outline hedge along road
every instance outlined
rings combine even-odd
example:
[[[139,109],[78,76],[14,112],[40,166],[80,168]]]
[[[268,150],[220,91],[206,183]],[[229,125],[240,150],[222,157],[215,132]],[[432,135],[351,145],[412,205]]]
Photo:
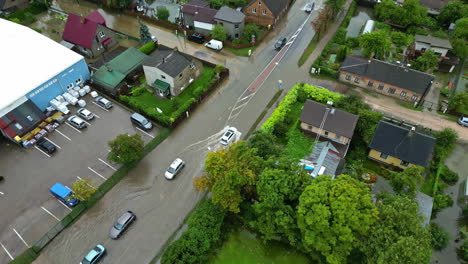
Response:
[[[218,92],[214,94],[203,104],[162,143],[152,152],[99,202],[71,227],[66,230],[47,246],[35,263],[53,264],[76,263],[93,247],[99,242],[108,249],[108,254],[101,263],[148,263],[182,222],[185,217],[202,195],[193,191],[192,178],[202,173],[203,164],[210,142],[218,140],[231,111],[229,107],[234,105],[237,99],[278,53],[273,48],[274,43],[279,35],[290,36],[303,24],[308,15],[299,9],[306,4],[306,0],[299,0],[290,8],[288,16],[266,42],[262,43],[255,53],[253,58],[238,59],[236,73],[231,75]],[[249,110],[252,105],[264,108],[277,89],[277,79],[280,74],[285,88],[298,81],[305,81],[295,69],[297,60],[313,34],[312,29],[307,25],[291,45],[287,53],[265,81],[258,89],[258,93],[235,120],[235,126],[242,132],[246,131],[255,121],[261,111]],[[114,241],[107,238],[107,233],[115,219],[126,210],[133,210],[139,218],[120,240]],[[182,158],[186,163],[186,167],[178,177],[171,181],[164,180],[163,172],[176,157]],[[228,60],[227,67],[231,68],[234,63]],[[307,38],[301,37],[307,33]],[[199,144],[192,145],[195,141]]]

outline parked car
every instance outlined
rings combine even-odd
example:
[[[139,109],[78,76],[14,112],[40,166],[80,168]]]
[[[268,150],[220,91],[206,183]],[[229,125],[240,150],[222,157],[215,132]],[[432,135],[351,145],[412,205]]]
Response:
[[[212,39],[212,40],[208,41],[210,42],[205,43],[205,46],[212,49],[217,50],[221,50],[223,47],[223,43],[220,41]]]
[[[169,180],[173,179],[184,167],[185,165],[184,161],[179,158],[178,158],[174,160],[166,171],[165,174],[165,178]]]
[[[188,35],[188,40],[191,41],[195,42],[199,44],[205,43],[204,42],[204,37],[200,34],[198,33],[194,33],[189,36]]]
[[[460,117],[457,122],[460,125],[464,127],[468,127],[468,117]]]
[[[71,125],[76,128],[81,129],[85,128],[87,126],[85,122],[79,117],[76,115],[71,115],[67,120],[67,122]]]
[[[284,37],[283,37],[279,39],[275,42],[274,48],[277,50],[281,50],[282,47],[285,46],[285,45],[287,41],[288,40]]]
[[[136,215],[131,211],[127,211],[121,216],[120,216],[112,227],[109,233],[109,237],[113,239],[118,239],[121,235],[129,226],[135,219],[136,221]]]
[[[113,105],[112,102],[111,102],[107,99],[101,96],[99,96],[95,98],[95,102],[100,106],[106,109],[110,109]]]
[[[80,201],[74,197],[74,193],[67,187],[60,183],[55,183],[50,189],[50,191],[56,198],[64,203],[69,206],[72,207],[76,206]]]
[[[51,154],[56,151],[56,147],[52,143],[47,140],[43,138],[41,138],[41,139],[37,141],[36,145],[42,150],[48,154]]]
[[[224,134],[221,139],[220,142],[222,145],[229,145],[233,140],[234,139],[237,132],[237,129],[233,127],[230,127]]]
[[[313,8],[314,8],[315,2],[311,3],[308,3],[305,8],[305,12],[310,13],[312,12]]]
[[[94,114],[85,108],[79,108],[77,112],[78,116],[86,120],[92,120],[94,118]]]
[[[152,125],[152,124],[148,119],[141,115],[137,113],[133,113],[130,118],[131,122],[137,126],[145,130],[151,130],[153,126]]]
[[[81,264],[94,264],[98,262],[105,254],[106,253],[106,249],[102,245],[98,244],[86,255],[80,263]]]

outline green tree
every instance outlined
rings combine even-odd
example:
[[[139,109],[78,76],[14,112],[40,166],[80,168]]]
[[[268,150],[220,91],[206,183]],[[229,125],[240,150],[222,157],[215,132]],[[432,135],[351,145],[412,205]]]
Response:
[[[256,39],[258,39],[260,31],[259,26],[255,24],[247,24],[244,26],[243,33],[243,37],[247,42],[251,42],[252,38],[252,35],[254,35]]]
[[[450,238],[450,234],[446,231],[440,226],[435,223],[431,223],[430,226],[431,240],[431,244],[434,249],[439,251],[446,248],[448,245]]]
[[[301,230],[303,239],[303,244],[306,251],[321,253],[326,259],[328,263],[336,264],[345,263],[351,252],[359,246],[361,238],[365,236],[377,219],[377,210],[373,203],[369,189],[366,184],[358,181],[346,175],[341,175],[332,180],[330,176],[318,176],[304,191],[300,197],[298,209],[298,225]]]
[[[389,55],[391,43],[388,32],[383,30],[378,30],[380,31],[376,31],[364,34],[359,37],[359,44],[363,49],[363,53],[368,57],[374,56],[377,58],[383,58]]]
[[[146,44],[150,42],[152,42],[152,36],[149,30],[148,26],[142,23],[140,23],[140,41],[142,44]]]
[[[52,6],[53,0],[31,0],[31,5],[40,7],[44,7],[48,8]]]
[[[359,118],[356,126],[356,130],[361,137],[364,142],[368,144],[370,144],[374,135],[375,130],[379,122],[379,121],[383,119],[383,114],[379,112],[370,110],[362,110],[360,111],[359,112]]]
[[[412,196],[416,195],[417,185],[423,181],[422,173],[424,172],[424,168],[419,166],[408,166],[404,171],[400,172],[392,172],[390,182],[394,190],[398,193],[404,193],[408,195]]]
[[[275,142],[275,136],[271,134],[267,133],[262,130],[256,130],[253,134],[249,139],[248,141],[248,145],[249,147],[257,149],[257,155],[261,157],[265,160],[267,160],[271,157],[276,157],[280,155],[281,153],[281,149]]]
[[[108,154],[108,159],[114,162],[121,164],[128,165],[137,160],[141,159],[143,155],[144,143],[142,139],[140,134],[128,135],[130,134],[122,134],[117,136],[113,141],[107,142],[110,148],[110,152]]]
[[[424,72],[437,67],[438,65],[439,60],[439,56],[432,50],[426,50],[422,55],[417,58],[413,66],[416,69]]]
[[[427,20],[427,9],[419,4],[419,0],[405,0],[402,7],[390,0],[384,0],[375,7],[375,14],[377,18],[381,21],[388,22],[405,27],[411,25],[423,25]]]
[[[209,0],[211,8],[215,9],[219,9],[223,6],[227,5],[228,4],[227,0]]]
[[[391,39],[392,43],[396,45],[398,47],[406,47],[410,45],[413,41],[413,37],[402,32],[397,31],[393,31],[391,34]]]
[[[447,5],[441,9],[440,13],[437,17],[437,19],[440,25],[444,27],[448,27],[450,24],[456,21],[461,18],[468,16],[468,5],[465,4],[461,1],[452,1],[447,3]]]
[[[132,0],[106,0],[105,3],[107,7],[115,8],[120,9],[127,8],[131,1]]]
[[[387,194],[377,203],[379,214],[379,219],[375,225],[369,230],[367,239],[365,239],[361,249],[366,259],[365,263],[372,264],[415,264],[428,263],[431,257],[431,241],[430,234],[427,229],[421,226],[424,220],[418,209],[418,204],[408,197],[399,195],[394,196]]]
[[[436,142],[435,145],[434,152],[436,160],[436,164],[440,163],[439,162],[444,160],[452,151],[455,147],[458,139],[458,134],[454,129],[450,128],[446,128],[441,131],[435,133]]]
[[[211,32],[211,37],[214,39],[221,41],[225,41],[227,39],[227,35],[225,30],[223,26],[219,25],[215,25]]]
[[[85,201],[89,200],[96,190],[96,188],[93,183],[90,179],[83,178],[78,180],[73,183],[72,190],[75,194],[74,195],[77,199],[81,201]]]
[[[462,39],[454,38],[450,40],[452,41],[451,42],[453,49],[454,52],[458,57],[463,58],[468,56],[468,41]]]
[[[468,17],[464,17],[466,18],[459,19],[455,24],[455,28],[453,32],[452,31],[452,36],[454,36],[456,38],[467,40],[468,40]]]
[[[338,14],[343,8],[344,5],[346,1],[344,0],[327,0],[326,3],[327,6],[330,7],[330,8],[332,12],[332,16],[334,16]]]
[[[162,6],[160,6],[157,8],[157,12],[156,15],[159,20],[167,21],[170,15],[169,11],[166,7]]]
[[[205,162],[205,174],[194,179],[195,188],[200,191],[212,191],[212,199],[215,204],[226,210],[236,213],[240,212],[239,204],[246,199],[254,196],[254,187],[258,179],[259,174],[263,169],[265,163],[261,157],[257,156],[257,150],[249,147],[245,141],[241,141],[231,145],[228,149],[222,149],[215,152],[208,153]]]
[[[451,109],[459,113],[466,114],[468,114],[468,93],[466,92],[462,93],[460,93],[455,95],[450,102],[449,107]]]
[[[337,55],[337,60],[340,61],[344,61],[347,55],[350,54],[350,50],[348,46],[344,45],[341,45],[339,51]]]

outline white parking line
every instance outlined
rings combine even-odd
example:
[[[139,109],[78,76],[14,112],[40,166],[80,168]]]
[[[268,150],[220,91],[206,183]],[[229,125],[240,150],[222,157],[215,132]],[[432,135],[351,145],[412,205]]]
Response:
[[[76,131],[80,133],[82,133],[82,132],[74,127],[67,123],[66,122],[67,125]]]
[[[64,137],[70,141],[72,140],[67,136],[61,132],[57,129],[54,130],[56,131]]]
[[[54,215],[49,211],[45,208],[41,206],[41,208],[51,216],[54,218],[58,221],[60,221],[60,219]]]
[[[61,201],[59,200],[57,200],[57,201],[70,211],[72,211],[72,209],[70,208]]]
[[[45,137],[47,140],[58,148],[61,149],[61,147],[57,144],[51,140],[47,137]]]
[[[0,245],[8,255],[12,261],[14,258],[12,256],[2,243],[0,243]]]
[[[30,247],[28,244],[17,231],[17,230],[13,228],[13,230],[20,239],[26,246],[27,248],[31,248]]]
[[[2,192],[0,192],[0,195],[4,195],[4,193]]]
[[[87,168],[90,170],[100,177],[105,180],[107,180],[107,178],[106,178],[91,168],[89,167]]]
[[[106,109],[98,104],[94,102],[93,103],[102,109],[108,112],[110,111]]]
[[[141,131],[141,132],[147,135],[152,138],[153,138],[155,137],[150,134],[137,127],[135,128]]]
[[[92,125],[88,122],[84,120],[83,120],[88,126]]]
[[[97,159],[100,161],[112,169],[112,170],[117,171],[117,169],[116,169],[112,166],[104,161],[100,158]]]
[[[36,146],[34,146],[34,147],[45,155],[50,158],[51,156],[46,153]]]
[[[96,189],[96,187],[91,185],[86,182],[86,184],[90,187],[94,189]],[[76,177],[80,180],[82,180],[84,179],[79,176]]]
[[[94,116],[100,119],[101,117],[95,114],[94,115]]]

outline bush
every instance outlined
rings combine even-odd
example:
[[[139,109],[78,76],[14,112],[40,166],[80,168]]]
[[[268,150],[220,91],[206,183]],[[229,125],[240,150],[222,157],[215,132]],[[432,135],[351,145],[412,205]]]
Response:
[[[341,27],[340,27],[337,31],[332,41],[333,42],[341,45],[346,43],[346,38],[347,30],[345,28]]]
[[[144,87],[136,87],[132,89],[132,95],[135,96],[139,96],[145,93],[149,93],[149,91]]]
[[[410,26],[406,31],[406,33],[410,35],[414,35],[419,34],[417,35],[422,35],[426,36],[429,35],[429,32],[426,30],[420,27],[416,26]]]
[[[440,175],[443,181],[450,185],[455,185],[458,181],[459,176],[458,175],[457,173],[451,170],[445,165],[443,165],[443,169],[442,170],[441,175]]]
[[[346,46],[347,46],[352,49],[355,49],[359,47],[359,39],[357,38],[350,37],[346,39]]]
[[[288,131],[288,125],[286,120],[285,120],[282,122],[276,123],[273,130],[273,135],[274,135],[279,138],[283,138],[286,134]]]
[[[462,259],[466,261],[468,261],[468,240],[464,240],[462,245],[459,250],[459,254]]]
[[[239,38],[236,38],[232,40],[232,44],[233,44],[235,45],[240,44],[240,42],[241,42]]]
[[[154,51],[156,47],[156,43],[152,41],[150,42],[149,42],[139,48],[139,52],[140,51],[145,54],[149,55],[150,54]]]
[[[259,29],[258,25],[254,24],[247,24],[244,26],[243,33],[243,39],[249,43],[251,42],[251,36],[254,35],[255,35],[256,40],[259,36],[260,29]]]
[[[453,205],[453,201],[451,197],[449,195],[441,194],[437,194],[434,196],[433,213],[433,214],[437,214],[440,211],[445,208],[450,207]]]
[[[169,11],[166,7],[162,6],[159,6],[157,9],[157,13],[156,15],[158,19],[163,21],[167,21],[170,15]]]
[[[338,54],[337,55],[337,61],[344,61],[344,60],[349,53],[350,53],[350,49],[346,45],[342,45],[339,50]]]
[[[446,97],[449,97],[450,93],[450,90],[446,87],[442,89],[441,88],[440,94]]]
[[[448,245],[450,237],[449,233],[447,232],[441,227],[435,223],[431,223],[430,225],[430,229],[432,241],[431,242],[433,249],[440,251],[440,250],[445,249]]]

